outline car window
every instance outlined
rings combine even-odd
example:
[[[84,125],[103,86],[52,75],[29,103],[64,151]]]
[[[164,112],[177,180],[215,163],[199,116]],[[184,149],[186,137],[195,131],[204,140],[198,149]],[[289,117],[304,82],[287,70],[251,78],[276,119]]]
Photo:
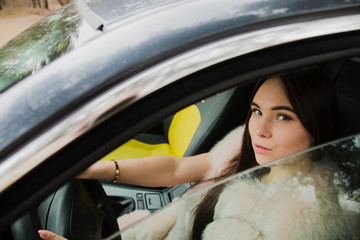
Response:
[[[247,87],[238,88],[236,87],[216,94],[186,107],[178,111],[162,121],[161,123],[147,131],[136,136],[107,154],[98,161],[105,161],[139,158],[143,157],[166,156],[182,157],[191,156],[207,152],[214,146],[219,139],[238,126],[243,122],[246,114],[248,105],[247,101],[239,101],[239,96],[243,97],[250,94]],[[136,210],[145,210],[154,211],[165,206],[183,194],[191,185],[191,183],[170,187],[157,187],[159,188],[135,186],[117,183],[116,184],[103,181],[102,184],[108,196],[112,199],[119,199],[127,201],[127,209],[121,213],[124,214]],[[235,110],[240,114],[233,114]]]
[[[155,212],[144,220],[126,229],[122,229],[122,234],[124,238],[137,236],[141,238],[146,236],[161,238],[174,235],[186,238],[190,236],[193,227],[194,209],[206,195],[214,197],[218,200],[214,209],[213,220],[206,224],[203,231],[205,239],[213,239],[213,235],[220,239],[227,239],[234,234],[241,234],[241,236],[253,236],[261,238],[274,237],[288,239],[295,236],[301,239],[310,239],[314,238],[323,239],[356,239],[359,233],[358,226],[360,218],[360,135],[356,135],[321,146],[278,160],[263,167],[258,167],[229,178],[209,189],[204,189],[197,191],[190,191],[177,201],[162,210]],[[268,173],[274,169],[290,167],[310,157],[312,161],[311,169],[307,172],[297,172],[278,181],[270,182],[264,181]]]
[[[173,214],[175,206],[177,216],[189,216],[184,221],[190,226],[193,207],[207,192],[198,185],[192,187],[193,183],[166,188],[147,188],[136,186],[112,183],[103,181],[100,185],[95,182],[82,181],[75,179],[66,184],[48,197],[35,210],[24,216],[12,225],[14,239],[22,239],[23,235],[19,237],[14,236],[21,233],[27,220],[37,216],[51,216],[45,220],[41,219],[41,225],[35,227],[39,229],[46,223],[49,229],[56,229],[60,232],[68,228],[70,224],[67,217],[74,213],[77,220],[72,221],[71,227],[79,230],[78,234],[86,234],[89,228],[102,229],[92,225],[93,221],[82,221],[83,217],[92,219],[92,214],[103,214],[103,210],[115,219],[133,211],[148,210],[153,213],[149,217],[127,229],[120,229],[124,235],[129,234],[158,234],[157,230],[161,230],[164,224],[175,224],[166,218],[169,211]],[[294,156],[280,160],[263,168],[259,167],[226,180],[222,186],[235,185],[239,182],[248,181],[258,183],[268,195],[278,196],[273,202],[281,206],[284,213],[296,203],[298,194],[307,193],[303,200],[311,205],[318,205],[322,210],[316,190],[317,186],[313,176],[325,176],[332,187],[328,189],[332,194],[331,203],[338,202],[337,208],[341,213],[333,219],[344,219],[344,225],[346,229],[353,229],[350,222],[356,223],[359,218],[359,170],[360,166],[359,159],[360,136],[355,136],[328,144],[304,153],[300,156],[311,156],[314,161],[314,165],[317,172],[309,177],[305,174],[295,176],[290,180],[284,181],[286,188],[276,189],[276,185],[266,184],[261,185],[260,178],[268,172],[270,167],[287,165],[290,161],[295,161],[299,156]],[[215,112],[222,113],[214,117],[216,124],[210,124],[206,120],[207,126],[213,127],[218,125],[222,131],[215,135],[200,151],[209,151],[216,142],[228,133],[232,129],[243,122],[246,114],[234,115],[234,108],[236,113],[247,112],[249,105],[248,101],[253,87],[253,83],[220,92],[191,105],[179,111],[148,131],[133,138],[138,141],[148,139],[149,134],[161,135],[167,132],[163,127],[169,125],[177,113],[190,109],[190,113],[194,113],[194,106],[196,106],[196,113],[201,115],[201,111],[207,110],[208,115],[199,119],[206,119]],[[94,202],[88,201],[89,195],[104,196],[110,197],[110,202],[106,204],[93,198]],[[106,225],[103,237],[107,237],[112,233],[117,232],[116,226],[110,227],[112,223]],[[171,234],[188,233],[188,229],[183,229],[174,225],[170,232]],[[219,98],[221,100],[219,105],[227,105],[229,101],[233,101],[228,108],[214,108]],[[289,205],[285,205],[282,199],[294,195]],[[343,82],[341,74],[336,73],[335,83]],[[351,66],[358,63],[357,59],[346,59],[345,62],[350,62]],[[201,132],[203,137],[208,136],[214,129]],[[333,69],[333,63],[321,66],[325,69]],[[231,212],[242,204],[236,202],[229,211]],[[253,208],[253,212],[261,212],[261,207],[257,205]],[[192,209],[180,210],[178,206],[186,205]],[[347,77],[347,84],[358,81]],[[280,223],[287,227],[287,220],[281,219]],[[70,199],[76,199],[74,204],[66,202]],[[352,128],[350,132],[354,133],[358,129]],[[346,89],[342,89],[342,94],[347,94]],[[273,191],[284,191],[276,195]],[[209,108],[204,107],[207,103],[211,103]],[[116,233],[114,239],[118,238],[120,233]],[[339,107],[347,106],[347,101]],[[358,106],[352,102],[351,107]],[[218,119],[224,120],[220,125]],[[195,151],[188,155],[200,153]],[[350,125],[342,123],[343,127]],[[328,211],[324,207],[324,214]],[[72,213],[70,209],[77,209]],[[347,123],[351,119],[345,119]],[[264,202],[264,208],[268,207]],[[99,206],[101,211],[97,213]],[[358,98],[356,94],[354,101]],[[276,210],[274,214],[279,214]],[[223,201],[227,202],[226,197]]]
[[[175,156],[190,156],[209,150],[216,142],[219,136],[223,136],[231,129],[239,125],[244,119],[245,114],[233,114],[234,108],[247,112],[248,101],[238,101],[240,96],[246,99],[250,93],[247,89],[253,85],[248,86],[232,88],[203,99],[180,110],[165,119],[158,125],[136,136],[107,154],[100,161],[108,161],[114,159],[123,159],[150,156],[170,155]],[[100,199],[106,195],[109,199],[111,204],[106,207],[101,207],[101,211],[105,211],[115,219],[130,213],[144,210],[152,212],[162,208],[178,198],[191,187],[192,183],[188,183],[171,187],[145,187],[104,181],[100,181],[101,185],[96,181],[82,181],[74,178],[44,199],[40,205],[14,222],[11,227],[14,239],[22,239],[26,237],[20,229],[28,228],[28,218],[39,217],[42,226],[46,226],[56,232],[66,232],[66,227],[81,229],[77,234],[85,234],[92,226],[95,230],[97,227],[92,225],[91,221],[80,223],[77,219],[83,218],[85,214],[90,219],[97,219],[96,207],[104,204]],[[108,230],[102,230],[105,238],[115,232],[113,227]],[[179,147],[179,151],[159,151],[164,148],[175,149]],[[106,221],[104,229],[108,228],[110,221]],[[67,219],[75,217],[71,224]],[[52,217],[44,219],[50,213]],[[182,135],[180,139],[178,135]],[[140,143],[142,147],[138,147]],[[52,221],[56,219],[56,223]]]

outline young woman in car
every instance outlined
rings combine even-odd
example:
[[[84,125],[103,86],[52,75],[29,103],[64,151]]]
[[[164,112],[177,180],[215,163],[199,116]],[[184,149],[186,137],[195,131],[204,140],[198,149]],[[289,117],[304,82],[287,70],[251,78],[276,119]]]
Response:
[[[171,206],[158,214],[159,222],[152,218],[125,231],[123,239],[163,239],[225,239],[241,237],[245,239],[263,238],[268,239],[347,239],[350,234],[338,203],[336,192],[332,187],[328,178],[322,180],[323,174],[317,174],[331,171],[327,167],[314,163],[308,154],[298,162],[282,166],[272,167],[269,172],[260,175],[248,181],[237,181],[214,188],[204,195]],[[150,159],[138,159],[130,161],[119,161],[120,173],[118,181],[122,182],[148,186],[167,186],[213,178],[217,181],[254,166],[266,164],[274,160],[325,142],[331,140],[335,125],[336,111],[336,94],[330,80],[317,68],[303,68],[274,76],[259,82],[256,88],[242,138],[241,129],[237,129],[226,137],[209,153],[187,158],[177,158],[157,157]],[[283,207],[295,199],[282,192],[282,198],[270,196],[266,189],[273,184],[285,184],[291,179],[296,178],[299,174],[308,176],[318,183],[314,194],[326,200],[321,206],[315,201],[310,204],[303,204],[304,196],[300,188],[298,205]],[[90,167],[80,177],[114,180],[114,167],[111,162],[99,162]],[[40,236],[44,239],[54,239],[52,233],[41,231]],[[263,202],[265,197],[266,193],[270,202],[263,203],[264,208],[256,208],[255,202]],[[222,163],[221,172],[215,170],[220,166],[212,167],[216,159]],[[286,212],[278,218],[271,217],[281,212]],[[241,204],[234,203],[233,199],[242,200]],[[241,195],[235,195],[239,190],[246,191]],[[333,213],[323,217],[323,212]],[[168,223],[160,228],[158,223]],[[145,178],[137,178],[145,174]],[[267,216],[267,222],[263,221]]]

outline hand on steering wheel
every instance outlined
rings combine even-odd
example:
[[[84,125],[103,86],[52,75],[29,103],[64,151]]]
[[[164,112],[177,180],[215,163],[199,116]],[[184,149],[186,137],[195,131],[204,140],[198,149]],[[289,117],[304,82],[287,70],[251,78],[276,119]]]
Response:
[[[56,234],[46,230],[39,230],[38,232],[40,237],[42,238],[40,239],[49,240],[67,240],[67,239]]]

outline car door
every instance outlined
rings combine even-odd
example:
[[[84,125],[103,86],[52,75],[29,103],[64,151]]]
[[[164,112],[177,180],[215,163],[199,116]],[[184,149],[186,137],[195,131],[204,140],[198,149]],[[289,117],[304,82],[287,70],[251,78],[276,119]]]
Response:
[[[134,136],[149,129],[171,114],[186,106],[218,92],[237,86],[241,87],[267,75],[296,67],[313,64],[317,64],[359,55],[359,42],[360,38],[358,26],[353,25],[359,16],[350,12],[346,12],[344,17],[339,16],[341,12],[329,16],[324,20],[318,19],[291,21],[275,27],[261,28],[245,33],[241,33],[187,52],[161,63],[150,69],[134,76],[128,80],[133,84],[114,86],[103,94],[82,107],[55,125],[37,139],[27,145],[27,151],[41,141],[45,135],[60,136],[59,141],[69,136],[71,140],[45,157],[47,161],[43,161],[1,193],[0,203],[2,215],[0,224],[6,229],[11,222],[28,210],[66,181],[80,173],[83,169],[99,159],[110,151]],[[163,85],[155,91],[138,90],[142,82],[150,80]],[[26,153],[19,150],[12,163],[18,165]],[[65,130],[71,128],[70,137]],[[54,145],[48,144],[47,149],[51,149]],[[328,29],[329,24],[336,27]],[[346,28],[340,20],[345,21]],[[31,157],[41,157],[41,155],[35,155]],[[66,135],[56,135],[62,132]],[[59,143],[54,140],[49,143]],[[354,129],[354,133],[360,129]],[[318,30],[323,28],[323,32]]]

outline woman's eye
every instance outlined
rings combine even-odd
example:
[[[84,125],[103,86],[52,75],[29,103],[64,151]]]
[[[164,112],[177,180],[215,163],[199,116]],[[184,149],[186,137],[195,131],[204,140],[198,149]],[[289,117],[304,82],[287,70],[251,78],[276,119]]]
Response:
[[[292,118],[286,115],[282,114],[278,116],[278,119],[282,121],[287,121],[292,120]]]
[[[256,109],[252,109],[252,112],[257,115],[260,115],[261,117],[262,114],[260,110]]]

